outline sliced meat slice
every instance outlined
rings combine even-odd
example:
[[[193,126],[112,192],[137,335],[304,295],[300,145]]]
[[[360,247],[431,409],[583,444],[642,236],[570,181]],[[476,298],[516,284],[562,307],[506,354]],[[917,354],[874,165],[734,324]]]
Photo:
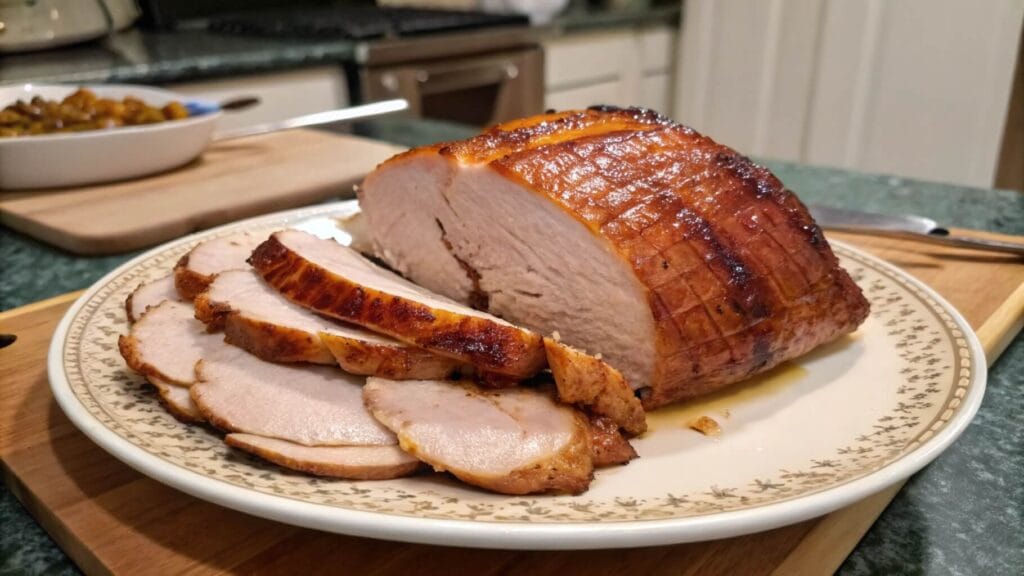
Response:
[[[191,423],[197,423],[206,422],[198,408],[192,400],[188,387],[170,383],[150,375],[147,380],[156,388],[164,407],[174,416],[183,421]]]
[[[456,360],[438,355],[423,349],[401,343],[401,347],[368,343],[364,339],[341,334],[336,331],[318,333],[320,341],[326,346],[342,369],[353,374],[382,377],[397,380],[420,379],[440,379],[447,378],[461,371],[466,366]]]
[[[625,464],[638,456],[634,448],[620,432],[618,424],[606,417],[596,416],[591,415],[589,420],[592,458],[595,467],[604,467]]]
[[[364,397],[367,407],[377,419],[397,434],[402,448],[439,471],[447,471],[467,483],[504,494],[523,494],[549,492],[581,493],[590,485],[593,467],[589,443],[590,430],[584,417],[574,409],[556,404],[548,394],[534,389],[518,388],[486,390],[466,382],[434,381],[395,381],[370,377],[364,389]]]
[[[230,347],[223,342],[223,335],[208,333],[204,324],[194,318],[194,312],[191,304],[167,300],[148,310],[131,328],[129,334],[120,336],[118,343],[121,354],[130,368],[146,377],[158,379],[163,382],[185,386],[192,385],[196,381],[195,365],[208,351]]]
[[[246,232],[204,241],[196,246],[179,260],[174,269],[175,283],[176,289],[182,297],[191,300],[204,291],[217,274],[228,270],[249,268],[246,262],[255,247],[265,239],[265,235],[258,235]]]
[[[225,436],[225,441],[228,445],[245,451],[286,468],[316,475],[356,480],[377,480],[397,478],[411,474],[421,467],[422,463],[396,446],[321,446],[311,447],[279,439],[240,433],[232,433]]]
[[[609,418],[630,435],[641,435],[647,428],[645,413],[640,401],[619,371],[601,359],[546,337],[544,341],[548,363],[555,380],[560,401],[585,406],[592,413]]]
[[[266,362],[236,347],[227,346],[205,352],[196,367],[198,382],[191,387],[192,397],[206,419],[215,426],[229,432],[240,432],[281,439],[309,446],[384,446],[397,444],[395,436],[368,413],[362,401],[362,378],[348,375],[333,368],[307,365],[296,366]]]
[[[326,315],[363,326],[441,355],[472,364],[484,371],[517,377],[528,377],[543,368],[546,362],[541,335],[517,327],[489,314],[475,310],[428,291],[370,262],[353,250],[331,240],[324,240],[301,231],[290,230],[275,233],[255,250],[250,261],[266,281],[292,301]]]
[[[195,298],[196,317],[214,328],[224,330],[227,341],[269,361],[338,364],[345,370],[354,374],[383,376],[395,379],[420,378],[446,378],[459,366],[457,362],[358,327],[344,324],[320,316],[287,300],[269,286],[252,269],[228,271],[218,274],[206,291]]]
[[[137,321],[148,308],[153,307],[166,300],[177,301],[182,300],[176,290],[173,274],[148,283],[140,284],[128,297],[125,304],[128,320],[133,323]]]

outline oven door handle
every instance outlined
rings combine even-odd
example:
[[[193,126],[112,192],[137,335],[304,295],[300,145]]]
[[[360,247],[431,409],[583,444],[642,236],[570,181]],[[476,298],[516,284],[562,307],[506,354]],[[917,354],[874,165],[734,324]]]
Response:
[[[447,69],[419,70],[415,72],[415,77],[418,84],[420,94],[425,95],[436,94],[458,90],[498,84],[515,78],[520,74],[517,66],[511,62],[505,61],[470,67],[458,67]]]

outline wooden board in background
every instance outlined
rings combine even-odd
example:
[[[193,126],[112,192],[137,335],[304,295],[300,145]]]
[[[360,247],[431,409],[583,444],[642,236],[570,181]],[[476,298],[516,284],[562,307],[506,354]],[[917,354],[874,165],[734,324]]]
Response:
[[[364,138],[310,130],[293,130],[212,144],[200,159],[184,167],[147,178],[73,189],[0,192],[0,223],[71,252],[88,255],[117,253],[155,245],[202,229],[256,215],[302,206],[351,193],[352,186],[382,161],[404,149],[398,146]],[[110,162],[124,161],[113,157]]]
[[[897,486],[824,517],[754,535],[709,542],[628,550],[540,552],[462,549],[398,543],[324,533],[260,519],[195,499],[135,472],[92,443],[69,422],[51,397],[45,373],[45,352],[56,323],[77,295],[73,294],[0,314],[0,331],[18,335],[18,342],[0,351],[0,453],[6,483],[59,544],[87,573],[215,573],[220,572],[381,574],[386,575],[471,573],[477,576],[507,573],[560,576],[564,574],[822,574],[834,571],[897,492]],[[900,265],[947,297],[977,330],[991,362],[1019,329],[1024,313],[1024,266],[1019,259],[902,241],[842,235],[842,238]]]

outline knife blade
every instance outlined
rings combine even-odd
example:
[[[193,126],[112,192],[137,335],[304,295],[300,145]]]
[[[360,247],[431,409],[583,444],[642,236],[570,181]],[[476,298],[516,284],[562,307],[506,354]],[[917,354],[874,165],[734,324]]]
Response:
[[[814,220],[823,228],[840,231],[871,235],[895,237],[971,249],[994,251],[1024,256],[1024,242],[1012,242],[951,233],[947,228],[941,226],[934,220],[920,216],[882,214],[816,205],[808,206]]]
[[[263,134],[296,128],[315,126],[333,123],[356,121],[409,109],[409,103],[403,99],[392,99],[340,109],[306,115],[279,121],[218,132],[213,137],[213,141],[220,141]]]

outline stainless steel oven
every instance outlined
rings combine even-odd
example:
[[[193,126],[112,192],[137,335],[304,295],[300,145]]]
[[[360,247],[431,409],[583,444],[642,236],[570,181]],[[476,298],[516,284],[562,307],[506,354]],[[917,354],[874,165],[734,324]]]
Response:
[[[359,94],[366,101],[398,97],[408,99],[413,115],[448,120],[471,125],[484,126],[543,112],[544,102],[544,54],[531,32],[520,27],[417,38],[373,42],[363,54],[357,55]]]
[[[543,112],[544,58],[539,39],[542,32],[532,27],[523,15],[378,6],[371,0],[348,0],[342,3],[319,0],[225,0],[214,3],[195,0],[142,0],[147,23],[161,28],[202,27],[214,33],[276,38],[280,37],[348,40],[353,49],[352,59],[343,63],[352,99],[365,102],[402,96],[409,101],[414,115],[481,126]]]
[[[451,57],[443,59],[392,66],[367,67],[360,70],[364,99],[371,100],[401,97],[409,101],[411,110],[414,115],[482,126],[535,114],[543,111],[544,58],[542,48],[532,47],[475,56]]]

